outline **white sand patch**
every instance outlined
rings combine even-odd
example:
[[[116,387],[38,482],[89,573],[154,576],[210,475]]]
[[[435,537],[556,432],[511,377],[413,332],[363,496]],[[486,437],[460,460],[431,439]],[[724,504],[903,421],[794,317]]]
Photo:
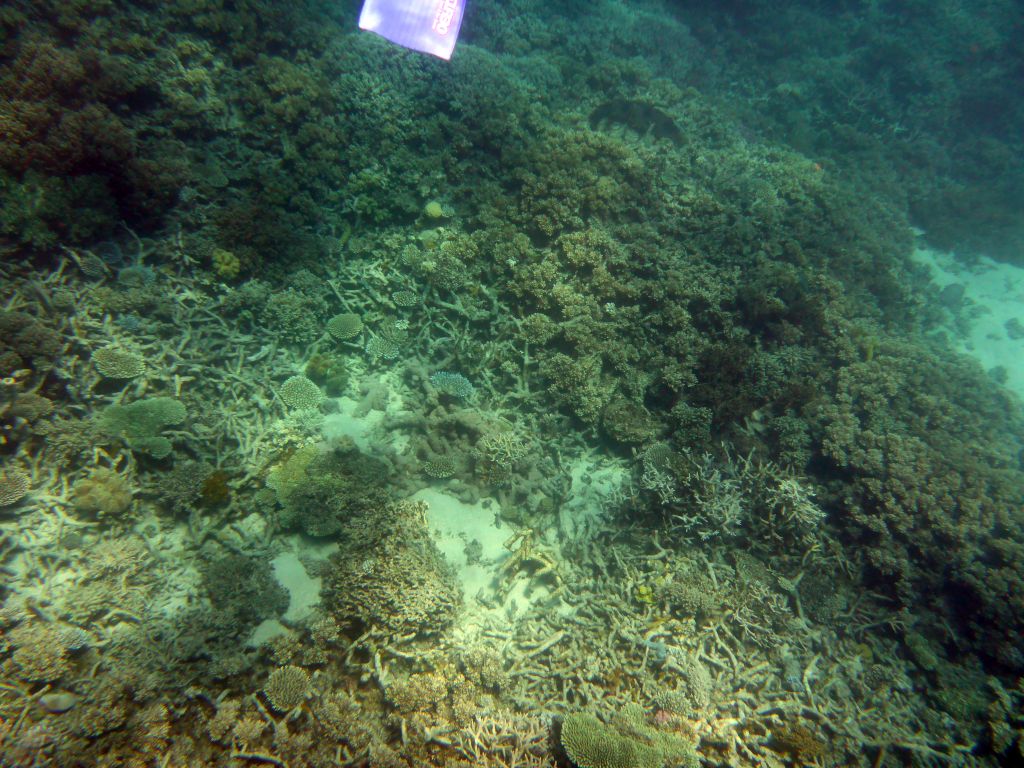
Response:
[[[516,531],[498,518],[500,507],[494,499],[486,498],[474,504],[467,504],[437,488],[425,488],[412,495],[412,499],[425,501],[428,505],[427,522],[433,540],[455,572],[463,591],[465,606],[459,617],[457,631],[472,634],[477,630],[495,624],[505,624],[533,604],[551,599],[553,583],[544,578],[534,579],[522,571],[504,576],[512,582],[500,583],[500,568],[512,554],[504,546]]]
[[[338,549],[337,543],[321,542],[296,534],[288,538],[289,548],[275,556],[270,563],[276,580],[289,594],[289,606],[280,619],[265,620],[255,628],[246,645],[256,647],[279,635],[293,633],[282,622],[293,624],[313,617],[319,605],[322,580],[318,577],[311,577],[303,564],[303,560],[325,560]]]
[[[1017,329],[1024,329],[1024,268],[982,257],[969,264],[962,263],[952,254],[919,247],[913,255],[914,260],[929,267],[934,281],[940,288],[963,285],[963,305],[959,311],[962,317],[968,318],[965,331],[963,322],[958,329],[951,321],[945,329],[957,350],[976,358],[987,371],[994,372],[998,369],[1005,373],[1005,385],[1024,399],[1024,340]]]
[[[334,399],[338,406],[338,412],[328,414],[325,418],[323,426],[323,436],[329,441],[345,437],[352,439],[360,451],[368,453],[374,445],[373,433],[379,426],[385,415],[383,411],[372,410],[365,415],[357,416],[354,413],[359,404],[356,400],[346,396]]]
[[[289,605],[284,615],[284,619],[291,622],[300,621],[311,616],[320,600],[321,579],[309,576],[295,552],[284,552],[275,557],[271,562],[276,580],[289,593]]]
[[[465,503],[437,488],[429,487],[417,492],[410,498],[428,503],[427,521],[429,530],[438,549],[455,569],[467,603],[479,598],[489,603],[497,599],[497,576],[500,565],[510,555],[503,545],[513,534],[513,529],[498,520],[499,505],[494,499],[486,498],[474,504]]]
[[[285,626],[279,621],[275,619],[262,621],[254,630],[246,642],[246,646],[250,648],[257,648],[277,637],[284,635],[295,635],[296,633]]]

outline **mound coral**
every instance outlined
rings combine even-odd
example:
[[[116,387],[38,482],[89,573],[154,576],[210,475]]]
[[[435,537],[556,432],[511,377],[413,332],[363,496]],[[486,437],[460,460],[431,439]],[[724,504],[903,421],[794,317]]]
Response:
[[[129,509],[132,499],[132,491],[129,483],[122,475],[108,468],[101,467],[92,471],[88,477],[78,480],[73,487],[73,502],[77,511],[99,517],[119,517]]]
[[[561,728],[561,744],[572,761],[580,768],[661,768],[667,764],[695,768],[700,764],[692,744],[680,736],[659,730],[645,722],[642,710],[636,705],[629,705],[616,715],[608,725],[589,713],[573,713],[564,718]]]
[[[273,708],[279,712],[289,712],[302,704],[305,700],[309,692],[310,678],[307,672],[302,668],[290,665],[275,669],[270,675],[264,687],[263,692]]]
[[[324,399],[323,393],[315,383],[305,376],[292,376],[282,384],[279,393],[281,399],[289,409],[300,410],[315,409],[319,408]]]

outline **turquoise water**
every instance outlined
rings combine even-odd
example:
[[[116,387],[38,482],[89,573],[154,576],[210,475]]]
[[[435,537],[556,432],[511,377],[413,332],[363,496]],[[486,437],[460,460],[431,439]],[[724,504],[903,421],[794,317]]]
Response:
[[[358,4],[200,1],[69,4],[12,2],[0,12],[0,605],[0,767],[97,766],[805,766],[1014,765],[1021,753],[1024,565],[1024,366],[1024,121],[1021,11],[1011,2],[957,4],[470,1],[451,61],[407,50],[357,28]]]

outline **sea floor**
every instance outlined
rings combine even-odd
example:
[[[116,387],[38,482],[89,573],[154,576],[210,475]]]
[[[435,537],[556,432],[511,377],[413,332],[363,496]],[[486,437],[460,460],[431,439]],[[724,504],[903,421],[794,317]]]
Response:
[[[559,754],[552,731],[563,716],[589,711],[618,723],[638,706],[646,719],[642,731],[612,735],[669,750],[665,761],[686,763],[685,742],[710,765],[888,765],[892,755],[921,764],[957,763],[973,746],[973,725],[985,708],[983,672],[967,661],[937,672],[925,654],[909,658],[903,648],[914,617],[892,611],[884,597],[860,590],[840,549],[824,539],[795,561],[766,563],[716,541],[681,543],[668,520],[661,531],[622,519],[633,493],[630,463],[587,441],[565,440],[547,472],[559,478],[562,500],[548,516],[516,508],[533,500],[463,478],[433,478],[416,469],[427,423],[488,424],[508,422],[486,402],[446,406],[437,423],[414,419],[427,398],[413,361],[370,362],[354,344],[348,389],[325,404],[326,417],[311,428],[290,415],[278,395],[282,382],[304,370],[309,356],[249,332],[224,316],[224,287],[192,275],[187,260],[153,274],[162,299],[155,321],[126,327],[111,301],[132,298],[109,274],[91,275],[70,257],[55,271],[7,270],[2,279],[5,311],[33,315],[61,340],[53,377],[66,384],[50,428],[25,418],[22,450],[10,460],[29,478],[30,491],[0,516],[0,564],[4,572],[0,744],[10,765],[553,765]],[[392,468],[396,494],[426,504],[424,526],[464,597],[453,625],[427,637],[356,625],[321,609],[318,593],[336,543],[275,526],[267,477],[305,445],[349,443]],[[993,266],[955,272],[953,262],[933,254],[939,277],[963,282],[962,311],[977,307],[977,321],[961,342],[1019,386],[1024,380],[1008,321],[1018,278]],[[157,395],[181,399],[190,418],[163,431],[174,452],[163,460],[139,455],[122,442],[95,439],[94,420],[105,408]],[[248,614],[212,589],[211,564],[231,560],[279,584],[286,598],[267,616],[260,605]],[[144,374],[113,381],[98,374],[91,355],[111,345],[145,357]],[[128,495],[121,503],[86,505],[83,490],[98,477]],[[223,470],[227,493],[211,504],[201,501],[193,486]],[[13,401],[35,394],[14,384]]]

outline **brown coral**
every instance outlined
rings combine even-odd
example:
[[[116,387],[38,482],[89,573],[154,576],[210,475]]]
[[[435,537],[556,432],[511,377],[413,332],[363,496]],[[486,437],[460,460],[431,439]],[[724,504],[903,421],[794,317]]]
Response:
[[[462,600],[461,590],[440,552],[429,536],[425,522],[426,505],[421,502],[398,502],[378,510],[369,510],[349,522],[346,530],[353,540],[330,559],[330,567],[324,575],[324,605],[337,616],[356,618],[365,623],[401,633],[436,634],[452,623]]]
[[[36,620],[30,620],[19,625],[9,632],[11,642],[15,649],[12,659],[18,675],[23,680],[35,682],[55,682],[64,676],[70,669],[70,664],[65,643],[59,633],[48,625]]]
[[[309,691],[310,679],[308,673],[302,668],[290,665],[277,668],[270,675],[264,687],[263,692],[272,707],[279,712],[289,712],[299,706],[305,701]]]
[[[115,471],[104,467],[100,467],[93,470],[88,477],[78,480],[73,487],[73,503],[79,512],[100,517],[120,517],[130,508],[132,500],[132,491],[129,482],[121,475]]]
[[[129,379],[142,375],[145,371],[145,363],[142,357],[130,351],[112,345],[97,349],[92,354],[91,359],[98,372],[106,378],[115,379]]]
[[[30,478],[25,472],[14,466],[0,469],[0,507],[10,506],[16,503],[26,496],[30,489]]]

